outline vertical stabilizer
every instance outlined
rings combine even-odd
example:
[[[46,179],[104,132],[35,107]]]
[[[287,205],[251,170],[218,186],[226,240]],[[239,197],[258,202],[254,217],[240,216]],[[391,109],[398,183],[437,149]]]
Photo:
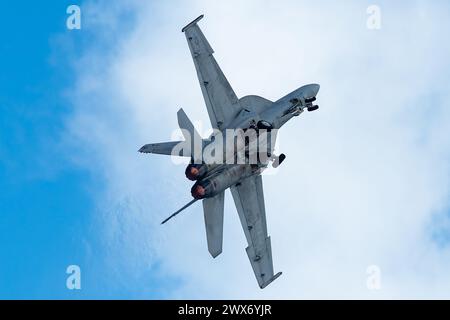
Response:
[[[195,163],[202,163],[202,147],[203,143],[200,135],[195,128],[193,124],[188,117],[182,108],[177,112],[179,128],[181,129],[185,139],[190,147],[191,152],[191,156]],[[190,140],[190,145],[189,143]]]

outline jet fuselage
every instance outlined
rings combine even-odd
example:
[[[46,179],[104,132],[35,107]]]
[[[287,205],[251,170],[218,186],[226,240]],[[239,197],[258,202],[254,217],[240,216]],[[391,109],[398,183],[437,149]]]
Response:
[[[188,179],[196,182],[191,190],[192,196],[197,199],[213,197],[243,179],[252,175],[261,173],[271,156],[275,144],[276,134],[272,132],[279,129],[293,117],[302,113],[304,108],[313,107],[312,103],[319,90],[320,86],[316,84],[310,84],[297,89],[273,103],[270,107],[258,113],[251,110],[244,110],[231,122],[230,129],[225,129],[212,134],[208,140],[203,140],[203,150],[209,147],[215,150],[223,149],[224,156],[219,158],[224,162],[214,163],[205,162],[198,164],[192,163],[188,165],[185,172]],[[264,131],[270,137],[253,145],[255,149],[249,148],[252,142],[261,138],[260,131]],[[236,163],[238,152],[247,152],[244,163]],[[236,139],[236,128],[242,131],[248,139]],[[250,154],[255,154],[255,161],[248,167]],[[231,136],[233,143],[227,145],[227,139]],[[263,151],[259,149],[264,142],[265,147]],[[213,148],[214,144],[218,145],[220,143],[219,147]],[[255,130],[250,133],[250,129]]]

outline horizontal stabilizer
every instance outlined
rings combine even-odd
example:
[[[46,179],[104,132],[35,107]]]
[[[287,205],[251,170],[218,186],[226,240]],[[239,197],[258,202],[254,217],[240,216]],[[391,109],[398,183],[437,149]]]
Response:
[[[175,146],[183,142],[181,141],[174,141],[172,142],[165,142],[161,143],[147,144],[140,148],[138,152],[144,153],[148,153],[179,156],[190,157],[190,150],[187,150],[187,148],[177,148],[179,149],[178,154],[173,154],[172,152]],[[186,153],[188,154],[183,154]]]
[[[207,198],[203,200],[204,215],[206,231],[207,238],[208,250],[214,259],[216,257],[222,252],[223,232],[224,210],[224,190],[221,193],[211,198]]]

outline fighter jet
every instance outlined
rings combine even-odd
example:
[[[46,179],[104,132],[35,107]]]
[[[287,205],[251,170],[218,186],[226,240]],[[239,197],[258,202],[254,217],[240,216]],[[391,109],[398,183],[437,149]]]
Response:
[[[195,182],[191,190],[193,200],[163,221],[164,223],[197,201],[202,199],[208,249],[213,258],[222,253],[224,206],[224,191],[230,189],[248,244],[246,251],[260,288],[264,288],[281,275],[281,272],[274,274],[271,245],[271,241],[267,231],[265,206],[261,174],[271,161],[273,166],[277,167],[287,158],[283,153],[278,156],[273,153],[277,131],[290,119],[301,114],[306,110],[310,112],[319,109],[314,103],[320,86],[316,84],[305,85],[274,102],[256,95],[251,95],[238,98],[220,68],[213,55],[214,51],[197,24],[203,18],[202,14],[183,28],[194,63],[207,110],[214,132],[210,137],[202,139],[182,108],[177,113],[179,126],[183,133],[185,140],[144,145],[138,152],[182,156],[191,158],[185,172],[187,178]],[[217,153],[222,161],[207,161],[204,152],[212,146],[225,140],[232,141],[231,148],[226,144],[215,149],[211,154]],[[264,135],[266,144],[263,148],[251,141],[261,140]],[[237,137],[244,137],[239,144]],[[226,140],[233,134],[233,139]],[[241,135],[234,133],[238,130]]]

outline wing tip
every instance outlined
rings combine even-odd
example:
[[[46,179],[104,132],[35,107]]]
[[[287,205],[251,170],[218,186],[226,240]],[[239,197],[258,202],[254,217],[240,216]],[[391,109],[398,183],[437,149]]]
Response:
[[[202,13],[201,15],[192,21],[184,27],[183,27],[181,31],[184,32],[186,29],[195,24],[203,18],[204,16]]]
[[[272,278],[260,285],[260,288],[263,289],[266,287],[280,276],[282,275],[282,272],[277,272],[279,273],[275,274]]]

